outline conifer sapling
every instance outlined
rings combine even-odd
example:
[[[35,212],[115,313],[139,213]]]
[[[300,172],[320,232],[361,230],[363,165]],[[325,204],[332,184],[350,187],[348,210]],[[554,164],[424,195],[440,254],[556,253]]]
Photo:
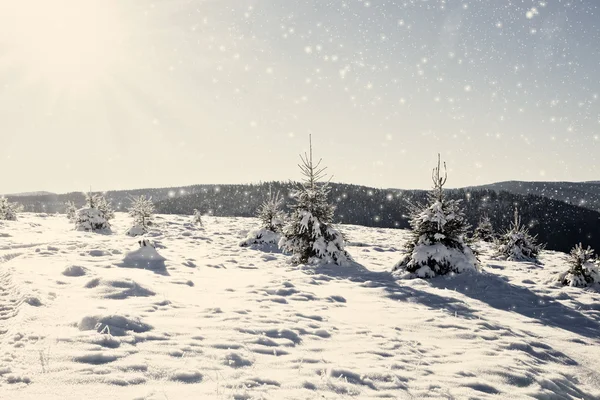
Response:
[[[17,213],[21,211],[21,207],[16,203],[10,203],[6,197],[0,197],[0,220],[15,221],[17,220]]]
[[[594,255],[594,251],[589,245],[587,249],[583,248],[581,242],[571,250],[568,262],[569,270],[558,275],[558,280],[562,285],[576,287],[586,287],[600,282],[600,272],[597,265],[597,261]]]
[[[517,261],[538,262],[537,257],[544,246],[537,244],[536,236],[531,236],[528,229],[521,224],[521,220],[518,212],[518,208],[515,207],[514,214],[514,219],[509,229],[504,232],[494,244],[496,252],[496,256],[511,261]]]
[[[332,226],[335,207],[328,203],[329,186],[327,182],[323,183],[318,182],[324,175],[325,168],[320,167],[321,161],[313,164],[312,145],[310,141],[310,154],[301,155],[301,162],[299,166],[304,177],[304,181],[300,183],[292,194],[296,202],[291,206],[292,214],[283,229],[279,247],[284,251],[292,254],[292,263],[298,264],[303,263],[332,263],[343,265],[353,260],[344,248],[344,236]]]
[[[77,209],[73,201],[68,201],[66,204],[66,211],[67,217],[70,222],[75,222],[77,214]]]
[[[245,247],[253,245],[275,245],[279,242],[284,221],[284,215],[281,209],[284,200],[278,192],[273,194],[270,188],[268,196],[258,209],[257,216],[261,222],[261,228],[250,231],[247,236],[239,245]]]
[[[202,214],[198,209],[194,209],[193,212],[193,222],[201,227],[203,227]]]
[[[152,218],[155,209],[150,197],[148,199],[143,195],[133,198],[129,211],[129,215],[133,218],[134,225],[128,230],[127,234],[130,236],[138,236],[147,233],[149,227],[152,223]]]
[[[475,230],[473,235],[473,239],[488,242],[493,242],[496,237],[491,221],[488,215],[485,215],[481,217],[478,225]]]
[[[393,271],[404,277],[410,277],[431,278],[436,276],[477,270],[479,263],[472,250],[464,241],[468,226],[461,210],[459,200],[449,200],[445,198],[443,187],[447,180],[447,171],[441,177],[440,158],[438,154],[438,166],[433,169],[432,178],[434,186],[429,195],[429,205],[411,205],[411,218],[410,223],[412,228],[411,235],[405,246],[406,256],[394,266]]]

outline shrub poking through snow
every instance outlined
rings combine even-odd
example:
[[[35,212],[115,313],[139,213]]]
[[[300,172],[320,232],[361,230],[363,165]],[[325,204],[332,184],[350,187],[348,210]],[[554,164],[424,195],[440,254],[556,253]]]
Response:
[[[68,201],[66,204],[66,212],[68,220],[72,222],[75,222],[77,215],[77,209],[73,201]]]
[[[478,225],[475,230],[473,235],[473,239],[491,243],[496,239],[496,234],[491,223],[490,216],[484,215],[480,220]]]
[[[334,263],[342,266],[353,259],[344,249],[344,239],[342,234],[331,225],[333,220],[335,207],[329,204],[327,198],[329,191],[328,183],[318,183],[317,181],[323,178],[325,169],[320,167],[321,160],[314,165],[312,157],[312,143],[309,155],[300,156],[302,162],[299,166],[305,179],[292,194],[296,202],[292,206],[292,215],[282,230],[282,237],[279,242],[279,246],[282,250],[292,254],[292,263],[296,264],[305,263]]]
[[[10,203],[6,197],[0,197],[0,220],[15,221],[17,220],[17,213],[20,212],[20,206],[16,203]]]
[[[537,257],[544,246],[537,244],[536,236],[531,236],[527,228],[521,224],[520,218],[517,207],[515,208],[513,221],[510,228],[501,235],[495,242],[496,256],[511,261],[520,261],[537,262]]]
[[[442,178],[440,172],[440,160],[438,154],[438,166],[434,168],[432,176],[434,187],[429,196],[429,205],[411,205],[411,218],[410,222],[412,229],[411,235],[405,247],[407,255],[394,266],[393,271],[406,277],[432,278],[438,275],[446,275],[452,273],[460,273],[466,271],[476,271],[479,263],[472,250],[463,240],[469,227],[460,208],[460,201],[446,199],[444,194],[443,187],[447,179],[447,171]]]
[[[194,224],[198,225],[201,227],[203,227],[202,214],[198,209],[194,209],[193,212],[193,220]]]
[[[597,265],[597,261],[594,256],[594,251],[589,245],[587,249],[583,248],[581,242],[571,250],[568,263],[570,267],[568,271],[559,274],[558,279],[561,284],[566,286],[581,287],[586,287],[600,282],[600,272]]]
[[[75,229],[79,231],[94,232],[110,232],[110,225],[108,221],[114,217],[114,212],[110,206],[110,205],[102,195],[98,194],[86,193],[86,206],[83,208],[78,210],[75,220]]]
[[[275,195],[270,190],[267,198],[261,205],[258,210],[258,217],[261,222],[261,228],[249,232],[247,236],[240,244],[240,246],[245,247],[255,245],[271,244],[276,245],[279,241],[281,237],[281,232],[284,222],[284,215],[281,209],[283,203],[283,199],[278,191]]]
[[[149,225],[152,225],[152,219],[154,211],[154,205],[151,200],[151,198],[147,198],[143,195],[132,199],[131,206],[129,210],[129,214],[133,219],[133,226],[127,231],[127,235],[132,236],[138,236],[143,235],[148,232]]]

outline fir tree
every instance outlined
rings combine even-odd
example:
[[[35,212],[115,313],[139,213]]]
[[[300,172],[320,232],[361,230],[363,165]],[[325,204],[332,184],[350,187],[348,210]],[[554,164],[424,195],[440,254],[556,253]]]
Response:
[[[99,193],[95,194],[89,192],[85,195],[85,199],[87,208],[99,210],[103,217],[107,222],[114,218],[114,211],[109,203],[103,195]]]
[[[17,220],[17,213],[21,211],[21,207],[16,203],[10,203],[6,197],[0,197],[0,220],[15,221]]]
[[[571,250],[568,263],[569,265],[569,270],[560,274],[559,275],[558,279],[561,284],[566,286],[581,287],[589,286],[595,283],[600,283],[600,272],[597,266],[597,261],[594,256],[594,251],[589,245],[587,249],[583,248],[581,242]]]
[[[193,222],[201,227],[203,227],[202,214],[198,209],[194,209],[193,212]]]
[[[283,199],[279,192],[273,194],[270,187],[268,197],[261,205],[258,210],[258,217],[261,222],[261,228],[249,232],[247,236],[239,245],[243,247],[254,245],[261,245],[266,244],[271,245],[275,245],[279,242],[284,221],[284,215],[281,209],[283,203]]]
[[[521,224],[521,220],[518,212],[518,208],[515,207],[514,216],[514,220],[511,224],[510,228],[503,233],[494,243],[496,252],[496,256],[511,261],[519,261],[538,262],[537,257],[544,246],[537,244],[536,236],[531,236],[527,228]]]
[[[444,162],[444,177],[441,176],[440,159],[438,154],[438,166],[433,169],[432,178],[434,186],[429,195],[429,205],[410,205],[411,213],[410,223],[412,228],[411,236],[405,246],[406,256],[395,265],[392,270],[409,277],[431,278],[439,275],[443,275],[477,269],[479,263],[472,250],[465,242],[464,238],[469,227],[460,208],[460,201],[445,199],[443,187],[447,180],[446,166]]]
[[[292,214],[286,225],[282,228],[282,237],[278,244],[281,249],[292,254],[292,262],[296,264],[303,263],[317,263],[321,262],[342,265],[352,260],[350,256],[344,249],[344,239],[342,234],[332,226],[335,207],[329,204],[327,198],[329,191],[328,183],[318,183],[324,176],[325,168],[320,167],[321,161],[313,164],[312,149],[312,144],[310,141],[310,154],[301,155],[301,162],[299,166],[304,177],[304,181],[300,183],[292,194],[296,202],[291,206]]]
[[[152,223],[152,219],[154,211],[154,205],[149,197],[148,200],[144,195],[131,199],[131,206],[129,210],[129,214],[133,219],[134,224],[127,233],[130,236],[138,236],[147,233],[149,227]]]
[[[269,191],[267,199],[262,203],[258,210],[258,217],[264,229],[274,232],[280,232],[284,223],[284,215],[281,209],[283,204],[283,198],[278,191],[274,195],[269,187]]]
[[[94,232],[110,232],[110,228],[109,219],[114,218],[114,211],[111,209],[109,204],[103,196],[99,194],[93,194],[90,192],[86,194],[86,206],[83,208],[78,210],[75,220],[75,229],[79,231]]]
[[[77,214],[77,209],[73,201],[68,201],[66,204],[66,211],[67,217],[69,221],[74,222],[76,218]]]
[[[102,214],[107,221],[113,220],[115,215],[111,205],[110,202],[108,202],[104,196],[99,194],[98,196],[97,194],[97,208]]]
[[[473,236],[473,240],[479,240],[487,242],[493,242],[496,237],[491,221],[488,215],[485,215],[481,217],[478,225],[475,230]]]

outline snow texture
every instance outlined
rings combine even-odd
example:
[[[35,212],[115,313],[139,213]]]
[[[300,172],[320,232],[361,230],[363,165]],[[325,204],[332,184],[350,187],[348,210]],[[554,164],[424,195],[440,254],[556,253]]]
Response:
[[[123,235],[85,235],[73,230],[66,218],[22,213],[18,221],[0,225],[0,270],[0,399],[32,400],[233,399],[471,399],[600,399],[600,306],[599,284],[583,289],[558,284],[556,277],[565,271],[568,255],[544,250],[538,255],[543,265],[492,259],[493,248],[482,241],[479,258],[486,267],[480,273],[441,276],[430,280],[397,280],[386,268],[401,256],[397,246],[412,239],[409,231],[341,225],[337,228],[349,239],[346,249],[355,261],[342,268],[331,263],[290,269],[288,254],[263,252],[237,246],[244,233],[260,224],[256,218],[207,218],[206,229],[189,237],[189,216],[159,215],[164,226],[153,240],[164,258],[165,274],[142,268],[121,268],[124,256],[138,241]],[[127,255],[128,264],[156,259],[157,255],[151,245]],[[115,232],[124,232],[132,220],[118,211],[112,223]]]

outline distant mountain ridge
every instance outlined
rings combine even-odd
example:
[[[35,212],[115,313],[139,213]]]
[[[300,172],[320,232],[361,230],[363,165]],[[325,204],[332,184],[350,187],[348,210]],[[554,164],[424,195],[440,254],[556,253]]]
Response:
[[[31,197],[40,196],[55,195],[55,193],[44,191],[37,191],[33,192],[28,192],[20,193],[6,194],[2,196],[9,197]]]

